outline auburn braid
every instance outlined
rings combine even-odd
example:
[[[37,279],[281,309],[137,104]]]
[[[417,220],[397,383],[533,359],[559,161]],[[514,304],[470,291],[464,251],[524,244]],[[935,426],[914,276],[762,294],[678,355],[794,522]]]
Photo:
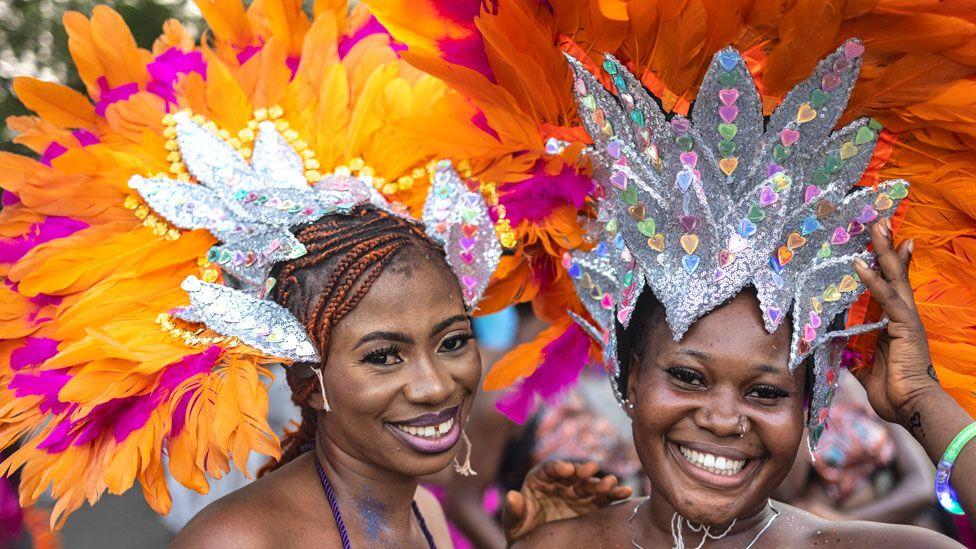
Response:
[[[289,309],[304,325],[324,364],[328,352],[329,336],[338,322],[357,306],[386,267],[393,263],[404,249],[412,247],[425,251],[432,251],[443,257],[442,249],[429,238],[418,224],[370,207],[357,207],[347,215],[329,216],[299,231],[295,236],[307,248],[304,256],[279,265],[276,274],[277,283],[273,296],[275,301]],[[279,460],[270,462],[258,472],[259,476],[278,468],[302,454],[315,439],[319,411],[306,403],[319,388],[316,376],[301,376],[302,365],[287,367],[286,378],[292,393],[292,401],[301,409],[301,422],[297,429],[287,432],[282,440],[283,453]]]

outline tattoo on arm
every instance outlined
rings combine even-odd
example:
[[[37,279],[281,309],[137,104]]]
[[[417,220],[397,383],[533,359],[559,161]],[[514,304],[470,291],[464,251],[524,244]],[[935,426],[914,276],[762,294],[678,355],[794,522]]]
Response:
[[[928,366],[927,372],[930,378],[934,380],[938,383],[939,383],[939,379],[938,378],[933,363]]]
[[[924,429],[922,426],[921,416],[919,412],[916,411],[910,418],[906,427],[907,427],[910,433],[917,438],[920,436],[924,439]]]

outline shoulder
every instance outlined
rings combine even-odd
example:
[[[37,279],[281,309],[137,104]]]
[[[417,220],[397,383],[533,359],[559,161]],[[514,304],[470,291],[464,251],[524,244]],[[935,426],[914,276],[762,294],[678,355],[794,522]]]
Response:
[[[887,549],[896,549],[900,548],[913,549],[919,547],[934,548],[960,548],[960,544],[945,536],[931,530],[913,526],[863,521],[833,521],[825,520],[800,509],[778,502],[775,507],[782,509],[784,515],[791,517],[788,523],[794,526],[800,525],[808,533],[806,540],[808,545],[852,544],[856,546],[878,546]],[[790,535],[795,535],[796,528],[792,528]]]
[[[440,503],[434,495],[428,490],[422,486],[418,486],[414,499],[427,527],[434,539],[437,547],[452,547],[450,532],[445,515]]]
[[[513,546],[517,548],[538,548],[560,547],[571,548],[594,547],[594,540],[599,540],[603,547],[631,547],[630,538],[627,522],[643,499],[633,499],[611,505],[578,517],[549,522],[531,531]]]

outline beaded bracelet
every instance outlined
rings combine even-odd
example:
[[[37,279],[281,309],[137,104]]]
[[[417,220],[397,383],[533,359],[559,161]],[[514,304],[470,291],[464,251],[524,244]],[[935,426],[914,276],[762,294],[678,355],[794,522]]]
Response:
[[[963,429],[951,442],[939,463],[936,473],[935,488],[937,497],[942,507],[950,513],[957,515],[965,515],[958,501],[956,493],[950,484],[949,480],[954,462],[960,452],[976,435],[976,421]]]

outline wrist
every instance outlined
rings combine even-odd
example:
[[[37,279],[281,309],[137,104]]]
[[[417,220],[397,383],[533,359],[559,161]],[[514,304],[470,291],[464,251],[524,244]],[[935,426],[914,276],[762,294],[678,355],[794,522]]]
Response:
[[[944,398],[952,399],[948,395],[935,380],[920,382],[918,386],[908,392],[907,396],[900,405],[897,406],[896,415],[898,423],[907,427],[913,422],[912,418],[924,409],[937,403]]]

